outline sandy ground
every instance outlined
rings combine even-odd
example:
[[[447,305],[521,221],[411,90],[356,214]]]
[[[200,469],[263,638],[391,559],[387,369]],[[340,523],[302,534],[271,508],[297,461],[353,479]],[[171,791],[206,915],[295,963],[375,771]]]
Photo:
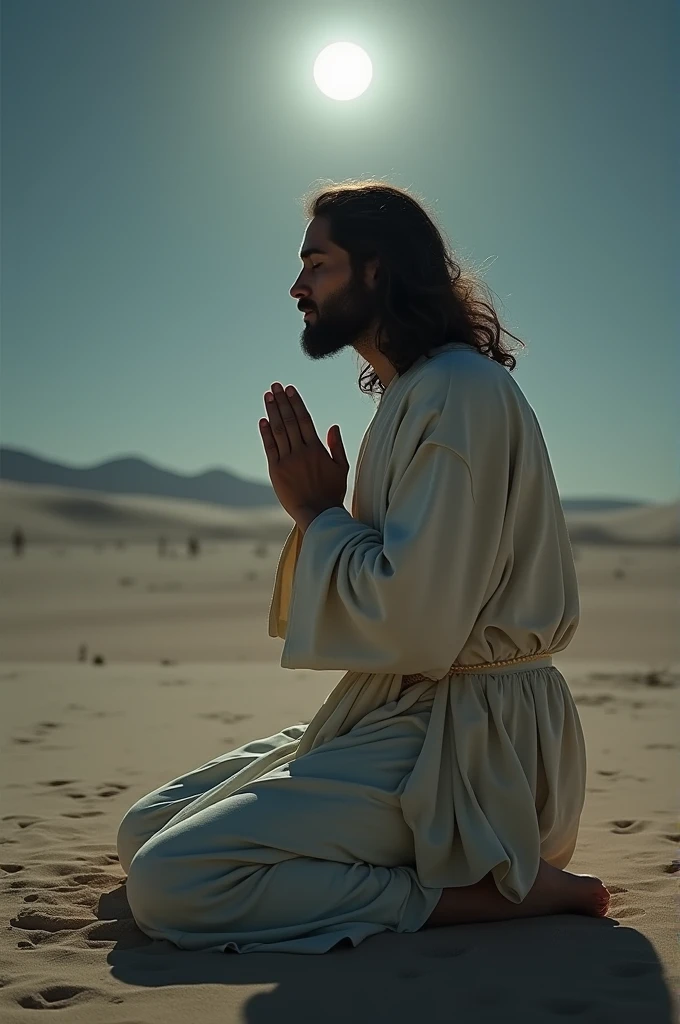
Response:
[[[669,549],[579,547],[577,557],[583,611],[581,627],[569,650],[555,660],[572,686],[587,737],[589,770],[587,798],[572,871],[598,873],[613,893],[610,916],[604,920],[565,916],[421,931],[414,935],[383,934],[322,956],[196,954],[146,939],[132,921],[115,849],[116,826],[129,806],[144,793],[242,742],[310,718],[342,674],[282,670],[278,665],[282,643],[266,635],[266,617],[279,544],[257,554],[252,542],[205,545],[199,559],[188,559],[180,546],[170,558],[159,559],[153,546],[48,546],[30,549],[21,560],[0,548],[2,663],[0,667],[0,896],[3,927],[0,966],[0,1020],[25,1022],[27,1009],[58,1009],[62,1021],[127,1024],[293,1021],[374,1021],[547,1022],[572,1017],[587,1024],[655,1024],[673,1020],[672,1003],[678,980],[676,891],[680,830],[677,793],[679,672],[678,629],[680,551]],[[80,644],[87,644],[87,662],[77,662]]]

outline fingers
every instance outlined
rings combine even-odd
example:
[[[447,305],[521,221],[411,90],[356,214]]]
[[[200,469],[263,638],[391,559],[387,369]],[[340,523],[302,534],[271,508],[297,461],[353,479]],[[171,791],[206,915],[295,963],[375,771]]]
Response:
[[[271,430],[278,449],[279,455],[283,456],[307,443],[307,438],[313,440],[316,436],[311,418],[296,392],[292,401],[296,404],[297,408],[292,404],[279,382],[272,384],[272,391],[267,393],[265,397],[265,405],[269,420]],[[270,394],[274,395],[274,401],[267,400]],[[298,419],[302,416],[302,424]]]
[[[327,445],[335,462],[340,465],[349,472],[349,463],[346,454],[339,426],[335,425],[328,429],[327,440]]]
[[[260,430],[267,459],[269,465],[273,465],[277,463],[279,458],[279,453],[277,444],[275,440],[268,420],[262,418],[259,422]]]
[[[307,444],[311,444],[319,440],[312,418],[305,405],[301,397],[295,388],[289,386],[286,390],[288,393],[288,400],[297,420],[300,433],[303,441]]]
[[[276,443],[280,457],[288,454],[291,450],[291,446],[287,429],[282,417],[280,408],[275,396],[276,392],[272,384],[272,391],[265,394],[265,406],[270,426],[270,428]]]

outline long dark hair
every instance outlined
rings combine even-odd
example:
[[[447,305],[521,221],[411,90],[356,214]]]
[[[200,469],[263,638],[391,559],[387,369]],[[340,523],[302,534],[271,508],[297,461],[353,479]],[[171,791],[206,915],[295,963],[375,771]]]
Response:
[[[438,346],[451,342],[466,343],[513,371],[517,361],[500,335],[506,334],[524,347],[524,343],[501,326],[491,301],[483,301],[478,293],[490,294],[488,287],[468,268],[463,269],[422,203],[406,190],[381,181],[363,180],[332,184],[315,190],[302,199],[307,220],[320,215],[328,220],[331,240],[349,253],[353,275],[362,275],[367,261],[378,258],[376,289],[381,312],[375,344],[401,375],[419,358]],[[358,379],[360,391],[370,394],[383,393],[384,387],[370,364],[366,363]]]

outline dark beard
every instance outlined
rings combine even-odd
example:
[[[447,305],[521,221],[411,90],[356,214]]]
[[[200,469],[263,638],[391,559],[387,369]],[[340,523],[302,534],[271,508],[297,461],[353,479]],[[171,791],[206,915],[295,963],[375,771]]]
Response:
[[[349,283],[342,291],[335,294],[325,301],[321,309],[313,307],[314,316],[312,321],[306,323],[300,337],[301,346],[306,355],[315,360],[332,356],[349,346],[365,334],[377,318],[378,313],[375,292],[353,276]]]

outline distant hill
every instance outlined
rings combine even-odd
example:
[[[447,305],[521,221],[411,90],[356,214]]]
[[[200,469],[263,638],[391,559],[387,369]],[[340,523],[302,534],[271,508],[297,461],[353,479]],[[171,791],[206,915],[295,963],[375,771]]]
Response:
[[[0,450],[0,479],[19,483],[57,487],[111,494],[143,495],[175,498],[237,508],[269,507],[278,506],[278,501],[271,485],[248,481],[222,469],[215,469],[192,475],[178,473],[160,468],[141,458],[125,457],[106,461],[90,467],[71,467],[41,458],[26,451],[2,446]]]
[[[106,461],[90,467],[72,467],[36,456],[28,451],[0,446],[0,479],[24,484],[43,485],[109,494],[146,495],[202,502],[235,508],[278,507],[278,501],[271,485],[245,480],[223,469],[215,469],[192,475],[162,469],[143,459],[135,457],[123,457]],[[616,498],[563,498],[562,502],[565,512],[603,512],[624,509],[646,507],[645,502]]]

